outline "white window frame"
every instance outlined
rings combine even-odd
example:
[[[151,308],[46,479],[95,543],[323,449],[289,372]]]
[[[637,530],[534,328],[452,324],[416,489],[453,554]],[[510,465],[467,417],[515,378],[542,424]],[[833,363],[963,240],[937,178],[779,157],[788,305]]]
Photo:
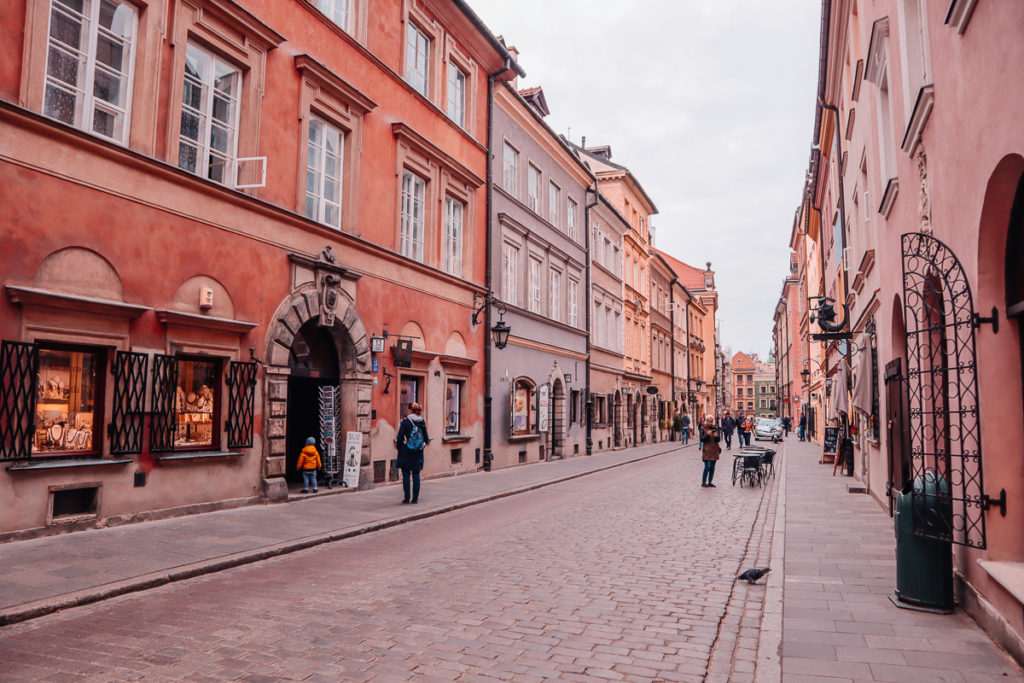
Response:
[[[574,241],[577,239],[576,222],[576,213],[578,209],[578,204],[571,198],[567,198],[567,212],[566,217],[567,233],[569,238]]]
[[[561,322],[561,279],[562,273],[555,269],[551,269],[549,276],[549,314],[551,319]]]
[[[199,110],[185,104],[183,95],[181,107],[181,120],[188,114],[199,116],[199,138],[194,140],[182,135],[179,122],[178,145],[178,167],[229,187],[237,187],[236,169],[238,161],[237,152],[243,71],[237,67],[195,43],[189,42],[186,48],[186,64],[188,51],[195,51],[207,57],[206,70],[197,80],[185,73],[184,80],[186,85],[190,82],[203,89]],[[230,139],[226,150],[213,151],[211,141],[214,129],[213,121],[214,89],[218,64],[237,74],[233,94],[220,91],[233,105],[230,120],[221,127],[230,132]],[[188,168],[182,165],[183,159],[181,149],[183,145],[196,147],[196,168]],[[211,158],[222,160],[224,164],[224,176],[222,182],[210,177]]]
[[[445,226],[443,252],[443,269],[448,273],[458,277],[462,277],[463,261],[463,240],[464,230],[465,204],[448,194],[445,199]]]
[[[454,61],[448,61],[447,93],[447,116],[461,128],[466,129],[466,103],[468,76]]]
[[[541,284],[540,280],[541,260],[531,257],[529,259],[528,271],[529,303],[528,310],[539,314],[541,311]]]
[[[534,212],[540,214],[541,173],[540,170],[532,164],[528,164],[528,184],[527,188],[528,194],[528,207]]]
[[[406,29],[404,79],[418,92],[429,99],[430,79],[431,38],[412,21],[408,21]]]
[[[344,171],[344,155],[345,133],[322,118],[310,115],[307,143],[306,195],[305,210],[307,218],[337,229],[341,229]],[[332,181],[336,183],[338,201],[332,202],[325,195],[326,184]],[[333,178],[326,173],[326,162],[333,158],[337,175]],[[327,149],[328,137],[335,138],[337,154],[332,155]],[[327,210],[332,207],[336,210],[336,221],[332,222],[327,217]],[[321,134],[319,143],[313,140],[314,133],[318,128]],[[315,187],[309,188],[311,180]]]
[[[548,220],[554,227],[559,228],[559,208],[561,191],[558,185],[551,181],[549,184],[548,209]]]
[[[77,48],[57,40],[48,29],[46,66],[44,79],[43,112],[52,118],[58,118],[46,112],[46,92],[51,89],[75,96],[74,119],[67,124],[94,135],[125,145],[129,138],[138,28],[139,8],[132,3],[108,0],[113,4],[131,9],[130,31],[127,38],[99,25],[100,0],[86,0],[83,9],[88,9],[88,16],[55,0],[50,0],[48,16],[51,27],[56,13],[78,23],[80,44]],[[97,72],[112,75],[123,83],[123,107],[95,96],[95,83]],[[125,46],[123,61],[126,71],[119,72],[97,60],[98,44],[101,34],[105,39]],[[76,81],[80,81],[80,88],[50,75],[51,55],[54,51],[76,61],[78,65]],[[108,136],[94,130],[95,116],[97,109],[115,117],[114,136]]]
[[[518,198],[518,168],[519,152],[507,142],[505,142],[503,152],[503,189],[514,197]]]
[[[519,249],[513,245],[505,244],[503,251],[503,276],[502,285],[503,289],[502,296],[503,300],[509,305],[518,306],[518,271]]]
[[[409,170],[404,170],[402,178],[400,246],[400,251],[402,255],[422,263],[424,259],[424,242],[426,195],[426,180],[417,174]]]
[[[574,327],[578,327],[578,307],[579,281],[571,277],[568,282],[568,324]]]
[[[335,24],[348,33],[353,33],[350,27],[352,10],[352,0],[316,0],[317,9],[331,20]]]

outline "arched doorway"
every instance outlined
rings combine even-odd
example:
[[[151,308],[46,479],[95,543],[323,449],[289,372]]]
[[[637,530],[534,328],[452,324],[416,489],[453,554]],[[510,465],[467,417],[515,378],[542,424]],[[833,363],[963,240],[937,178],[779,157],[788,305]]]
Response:
[[[622,405],[622,397],[621,392],[617,390],[614,394],[612,416],[613,424],[614,446],[617,448],[621,448],[623,444]]]
[[[550,438],[549,449],[549,459],[564,458],[565,426],[565,395],[564,386],[561,380],[556,378],[552,385]]]
[[[301,474],[295,469],[298,456],[307,437],[315,437],[320,454],[325,455],[320,420],[320,388],[332,386],[340,389],[339,354],[333,340],[326,330],[318,326],[314,319],[305,323],[296,335],[290,348],[288,386],[286,433],[286,477],[289,483],[301,484]],[[337,405],[335,415],[339,415],[341,406]]]
[[[293,477],[297,450],[308,435],[319,437],[319,406],[309,401],[318,399],[319,386],[330,383],[338,387],[335,439],[340,451],[348,432],[362,433],[359,484],[360,488],[371,488],[373,479],[370,470],[370,422],[372,389],[369,337],[348,293],[337,288],[337,278],[332,281],[328,275],[347,276],[343,268],[310,259],[310,268],[316,268],[316,281],[303,284],[281,303],[273,316],[267,340],[263,414],[265,443],[263,493],[264,500],[285,500],[288,495],[288,480]]]

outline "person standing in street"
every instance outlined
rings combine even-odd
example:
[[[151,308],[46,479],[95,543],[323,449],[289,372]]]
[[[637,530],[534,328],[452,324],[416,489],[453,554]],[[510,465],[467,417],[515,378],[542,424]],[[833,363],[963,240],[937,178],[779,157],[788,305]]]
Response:
[[[716,463],[720,457],[721,447],[719,443],[720,437],[720,429],[715,425],[713,416],[709,415],[700,431],[700,440],[702,448],[702,458],[704,465],[701,487],[715,487],[713,479]]]
[[[409,413],[401,422],[395,441],[398,452],[397,464],[402,473],[403,497],[402,504],[417,503],[420,489],[420,473],[424,465],[424,448],[430,442],[425,422],[422,416],[422,406],[414,401],[409,408]]]
[[[739,429],[740,445],[750,446],[752,433],[754,429],[754,419],[752,414],[748,414],[743,418]]]
[[[733,432],[737,428],[737,423],[729,410],[726,410],[725,416],[721,419],[720,429],[721,433],[724,437],[726,448],[727,449],[731,450],[731,443]]]
[[[807,420],[806,414],[802,414],[799,421],[798,428],[797,432],[799,441],[805,441],[806,426]]]
[[[782,426],[784,431],[784,435],[787,439],[791,426],[791,419],[787,416],[782,417]]]
[[[320,455],[315,445],[316,441],[314,437],[308,437],[303,448],[300,453],[296,467],[303,477],[303,487],[300,493],[308,493],[311,487],[314,493],[318,492],[317,483],[317,471],[322,466]]]
[[[690,418],[687,412],[683,412],[680,418],[681,428],[681,438],[684,445],[688,444],[690,436]]]

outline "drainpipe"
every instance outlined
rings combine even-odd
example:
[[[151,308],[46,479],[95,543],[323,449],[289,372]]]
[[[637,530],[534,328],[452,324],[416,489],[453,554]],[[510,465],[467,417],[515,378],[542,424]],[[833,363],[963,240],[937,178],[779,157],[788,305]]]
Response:
[[[690,315],[689,317],[691,298],[688,293],[685,310],[687,315],[685,316],[686,322],[685,328],[686,338],[685,342],[686,356],[686,396],[684,406],[689,414],[689,400],[691,376],[691,368],[689,347],[690,325]],[[695,415],[691,415],[691,427],[696,417]]]
[[[585,290],[587,298],[585,309],[585,316],[587,333],[585,369],[586,373],[585,395],[586,415],[586,455],[592,455],[592,446],[593,398],[591,392],[591,340],[592,326],[591,311],[593,303],[591,296],[591,275],[593,259],[592,253],[590,219],[591,209],[599,204],[598,184],[595,179],[593,188],[594,202],[586,204],[584,219],[585,241],[587,256],[586,283]],[[607,406],[606,410],[611,411],[613,406]]]
[[[676,330],[675,321],[675,285],[678,284],[678,278],[674,277],[670,283],[670,328],[672,333],[670,337],[671,341],[670,354],[671,394],[671,403],[675,405],[676,397],[676,370],[675,349],[674,342]],[[670,440],[674,439],[674,414],[667,417],[670,423]]]
[[[492,233],[493,219],[492,215],[493,179],[492,165],[494,156],[493,149],[493,94],[495,78],[515,67],[511,57],[507,55],[504,68],[488,75],[487,88],[487,128],[486,189],[485,283],[488,300],[484,308],[485,343],[484,352],[484,437],[482,467],[486,471],[490,471],[493,458],[492,443],[492,343],[490,337],[490,331],[492,324],[491,305],[490,301],[492,277]]]

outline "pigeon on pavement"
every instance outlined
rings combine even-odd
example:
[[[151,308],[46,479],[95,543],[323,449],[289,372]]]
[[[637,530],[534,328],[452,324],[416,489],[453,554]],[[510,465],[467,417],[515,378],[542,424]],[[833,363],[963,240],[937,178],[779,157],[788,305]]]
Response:
[[[769,566],[765,568],[756,568],[747,570],[738,576],[738,579],[746,580],[749,584],[753,584],[772,570]]]

